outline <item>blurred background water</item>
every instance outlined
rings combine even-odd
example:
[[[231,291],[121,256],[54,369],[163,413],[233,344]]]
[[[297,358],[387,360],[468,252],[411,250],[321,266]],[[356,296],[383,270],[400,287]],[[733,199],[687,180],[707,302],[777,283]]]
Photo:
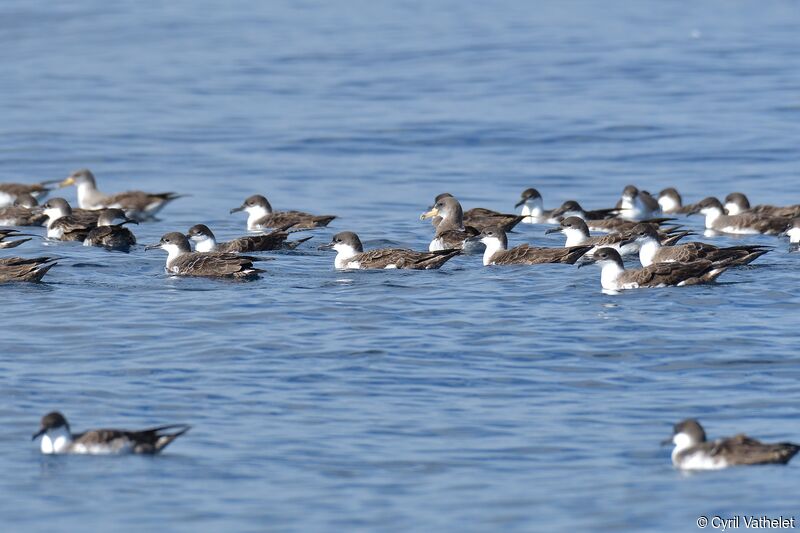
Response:
[[[752,267],[729,272],[714,286],[603,295],[597,270],[562,266],[483,268],[477,256],[458,257],[438,272],[335,272],[332,255],[315,250],[337,231],[356,230],[368,244],[425,248],[433,232],[417,218],[438,192],[453,192],[465,205],[511,211],[523,188],[538,187],[550,208],[572,197],[594,208],[611,206],[628,182],[652,191],[675,185],[689,201],[742,189],[756,203],[797,203],[800,126],[800,8],[796,2],[418,2],[212,1],[134,2],[8,0],[0,5],[0,182],[57,179],[82,166],[93,169],[101,189],[112,193],[131,188],[192,194],[166,207],[159,222],[134,228],[142,244],[203,221],[225,239],[244,233],[244,218],[227,213],[251,193],[265,193],[276,209],[299,209],[340,216],[295,253],[277,253],[264,280],[246,284],[166,277],[163,252],[123,254],[36,240],[13,251],[21,255],[53,254],[63,258],[42,285],[2,285],[4,323],[0,352],[0,398],[6,430],[0,433],[0,515],[9,531],[166,529],[170,531],[359,530],[565,531],[694,530],[697,516],[796,513],[796,466],[745,468],[685,477],[672,469],[668,449],[657,446],[680,418],[698,416],[712,437],[744,431],[767,440],[800,440],[798,422],[797,261],[780,238],[754,237],[736,240],[777,246]],[[158,458],[42,457],[30,439],[42,413],[62,409],[75,429],[185,422],[195,427]],[[544,236],[544,226],[524,226],[510,240],[560,246],[561,236]]]

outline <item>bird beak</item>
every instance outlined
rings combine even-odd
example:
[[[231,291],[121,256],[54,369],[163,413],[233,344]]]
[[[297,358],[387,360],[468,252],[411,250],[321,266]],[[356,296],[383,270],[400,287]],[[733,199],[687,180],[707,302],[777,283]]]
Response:
[[[238,207],[230,209],[230,214],[231,214],[242,211],[245,209],[245,205],[244,204]]]
[[[139,222],[136,220],[128,218],[126,218],[120,225],[128,224],[132,224],[139,225]]]
[[[697,206],[695,206],[690,210],[686,212],[687,216],[690,215],[697,214],[701,211],[701,207]]]
[[[480,235],[470,237],[464,240],[465,243],[481,243],[484,236],[482,234],[478,234]]]
[[[527,200],[523,198],[518,202],[516,203],[514,207],[519,207],[523,205],[526,201]]]
[[[588,258],[584,256],[581,260],[580,264],[579,262],[577,268],[582,268],[596,263],[596,259],[592,258]]]
[[[41,428],[37,433],[33,434],[33,435],[31,440],[33,441],[45,433],[46,433],[47,429],[45,428]]]
[[[673,440],[673,437],[669,437],[669,438],[662,440],[660,443],[661,446],[666,446],[672,444]]]
[[[559,227],[555,227],[557,228],[552,228],[548,229],[545,231],[545,235],[562,232],[563,228]]]
[[[334,244],[332,241],[331,243],[325,244],[318,246],[318,250],[328,250],[333,249]]]
[[[157,244],[146,245],[144,249],[145,251],[157,249],[161,248],[161,244],[159,243],[155,243]]]
[[[70,176],[65,179],[59,183],[59,188],[67,187],[68,186],[72,185],[76,182],[75,181],[74,177]]]
[[[424,220],[426,219],[435,217],[439,215],[439,210],[435,207],[431,207],[428,211],[424,213],[420,216],[420,220]]]
[[[623,246],[635,243],[637,239],[634,237],[630,237],[619,242],[620,246]]]

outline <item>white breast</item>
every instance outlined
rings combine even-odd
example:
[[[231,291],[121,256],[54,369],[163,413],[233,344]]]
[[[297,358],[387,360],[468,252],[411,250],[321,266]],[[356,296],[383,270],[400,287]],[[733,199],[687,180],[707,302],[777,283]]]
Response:
[[[684,455],[679,458],[674,457],[673,462],[676,467],[685,470],[714,470],[726,468],[728,464],[724,458],[710,456],[704,452],[699,451],[691,454]]]
[[[440,251],[445,249],[443,240],[440,238],[436,238],[431,241],[431,242],[429,246],[429,251]]]

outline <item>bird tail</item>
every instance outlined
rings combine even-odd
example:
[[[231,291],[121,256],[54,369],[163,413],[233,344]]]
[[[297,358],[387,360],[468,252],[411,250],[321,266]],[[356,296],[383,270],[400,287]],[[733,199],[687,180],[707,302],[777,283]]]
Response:
[[[154,444],[156,454],[165,448],[176,439],[191,429],[191,426],[186,424],[172,424],[153,428],[149,431],[155,432],[158,438]],[[171,430],[177,430],[168,433],[164,433]]]

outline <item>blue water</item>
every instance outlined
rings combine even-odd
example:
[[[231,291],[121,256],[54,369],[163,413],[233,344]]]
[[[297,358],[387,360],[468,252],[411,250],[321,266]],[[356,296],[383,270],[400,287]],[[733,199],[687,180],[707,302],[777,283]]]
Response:
[[[675,185],[689,201],[742,189],[756,203],[798,203],[800,116],[800,10],[796,2],[348,2],[132,2],[8,0],[0,4],[0,182],[57,179],[80,167],[92,168],[102,190],[172,190],[192,195],[165,208],[162,221],[134,228],[142,244],[203,221],[225,239],[244,233],[244,217],[227,214],[249,194],[266,193],[274,207],[340,216],[295,253],[275,253],[265,278],[252,284],[168,278],[161,251],[124,254],[36,240],[13,251],[21,255],[52,254],[63,258],[41,285],[4,285],[0,369],[3,430],[0,434],[0,517],[8,531],[100,530],[235,531],[547,531],[694,531],[697,516],[796,514],[797,464],[681,476],[659,443],[683,417],[699,417],[712,437],[744,431],[766,440],[800,440],[797,320],[799,269],[785,242],[774,237],[716,238],[713,242],[775,244],[777,249],[747,268],[726,273],[717,285],[604,295],[597,269],[562,266],[483,268],[478,256],[458,257],[437,272],[335,272],[332,255],[315,250],[336,231],[354,230],[370,245],[428,246],[432,228],[417,219],[437,192],[451,191],[466,205],[512,210],[521,190],[536,186],[550,208],[573,197],[594,208],[612,205],[628,182],[652,191]],[[42,413],[62,409],[76,429],[186,422],[194,429],[157,457],[42,457],[30,439]],[[545,226],[520,227],[510,240],[559,246],[560,236],[544,236]]]

